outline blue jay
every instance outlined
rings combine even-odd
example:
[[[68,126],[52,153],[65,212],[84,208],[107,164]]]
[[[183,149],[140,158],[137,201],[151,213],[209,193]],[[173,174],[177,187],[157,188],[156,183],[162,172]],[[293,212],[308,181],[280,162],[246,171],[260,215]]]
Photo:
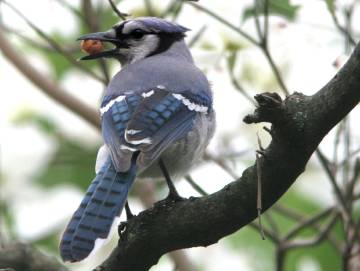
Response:
[[[87,257],[94,247],[96,239],[106,239],[115,217],[119,216],[126,202],[127,196],[136,177],[151,177],[158,178],[164,176],[169,184],[169,197],[176,197],[177,193],[169,177],[179,177],[185,174],[203,154],[214,132],[215,120],[212,104],[212,95],[208,81],[202,72],[195,66],[190,52],[184,41],[185,33],[188,29],[175,23],[153,17],[145,17],[123,21],[108,31],[88,34],[79,38],[79,40],[98,40],[113,44],[115,48],[85,56],[83,60],[102,58],[114,58],[120,61],[122,68],[112,79],[107,87],[100,109],[104,145],[100,148],[96,163],[96,176],[90,185],[84,198],[72,217],[62,237],[60,245],[61,256],[64,261],[79,261]]]

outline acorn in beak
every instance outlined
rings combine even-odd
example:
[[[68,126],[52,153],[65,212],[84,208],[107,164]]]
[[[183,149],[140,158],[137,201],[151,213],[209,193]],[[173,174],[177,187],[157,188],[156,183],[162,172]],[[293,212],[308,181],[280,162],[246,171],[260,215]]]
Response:
[[[79,59],[81,60],[91,60],[101,58],[105,58],[116,57],[118,54],[118,48],[126,48],[127,46],[126,44],[117,38],[115,30],[111,28],[111,30],[104,32],[99,32],[87,34],[80,37],[76,40],[81,40],[81,49],[85,52],[90,54]],[[103,51],[103,42],[108,42],[114,45],[115,48]]]

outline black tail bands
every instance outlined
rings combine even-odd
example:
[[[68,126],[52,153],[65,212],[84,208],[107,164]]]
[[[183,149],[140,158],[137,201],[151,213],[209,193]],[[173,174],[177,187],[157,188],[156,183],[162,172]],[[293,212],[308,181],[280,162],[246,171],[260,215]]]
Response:
[[[89,187],[83,200],[71,219],[62,237],[60,245],[60,253],[63,260],[73,262],[80,261],[87,257],[94,248],[96,239],[103,239],[107,238],[115,217],[120,215],[127,198],[128,193],[136,177],[136,163],[138,152],[133,154],[130,169],[126,172],[116,172],[113,163],[109,157]]]

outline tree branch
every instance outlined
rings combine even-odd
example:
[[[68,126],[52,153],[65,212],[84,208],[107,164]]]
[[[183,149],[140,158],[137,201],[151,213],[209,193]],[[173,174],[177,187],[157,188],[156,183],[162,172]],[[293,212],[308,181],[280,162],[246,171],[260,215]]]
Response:
[[[139,198],[143,205],[147,208],[151,208],[156,201],[155,190],[155,185],[154,180],[151,179],[147,180],[143,180],[145,182],[137,183],[134,189],[136,194]],[[186,251],[180,250],[176,250],[178,251],[173,251],[167,254],[173,262],[175,266],[177,271],[192,271],[197,270],[196,268],[185,252]]]
[[[2,27],[0,27],[0,49],[4,55],[18,70],[41,90],[53,99],[63,105],[78,115],[98,129],[99,129],[100,125],[100,119],[96,111],[92,108],[82,102],[75,97],[70,94],[56,83],[47,77],[44,76],[40,73],[16,50],[8,40],[6,36],[3,31]]]
[[[34,24],[17,9],[11,4],[7,2],[4,0],[1,1],[6,4],[9,7],[25,21],[37,34],[41,37],[56,51],[60,54],[75,67],[76,67],[80,70],[86,73],[93,78],[106,85],[107,83],[106,79],[105,79],[101,77],[78,61],[66,50],[58,43],[51,37],[49,36],[38,27]]]
[[[239,179],[227,185],[219,191],[210,195],[176,202],[162,201],[129,220],[125,231],[121,233],[121,240],[110,256],[101,266],[100,270],[109,271],[119,271],[130,270],[134,271],[147,270],[156,263],[163,254],[177,249],[198,246],[207,246],[236,231],[248,224],[257,217],[256,201],[257,187],[256,164],[245,170]],[[278,94],[266,93],[254,97],[259,105],[254,114],[246,116],[244,121],[248,123],[268,122],[272,123],[271,133],[273,137],[271,142],[261,158],[262,186],[262,202],[264,211],[273,205],[286,191],[303,171],[310,157],[326,134],[360,102],[360,45],[358,45],[347,63],[335,77],[325,86],[313,96],[306,96],[297,92],[289,96],[283,102]]]
[[[96,32],[100,31],[100,24],[98,18],[99,17],[93,6],[92,1],[88,0],[82,0],[81,3],[84,16],[84,20],[86,23],[88,27],[91,32]],[[96,61],[98,61],[99,65],[104,77],[104,85],[107,86],[111,78],[110,77],[109,70],[106,61],[102,58],[100,58]]]
[[[11,270],[17,270],[40,271],[68,271],[68,269],[60,264],[54,257],[50,257],[43,254],[36,249],[29,245],[19,243],[8,244],[4,249],[0,249],[0,270],[10,271]]]

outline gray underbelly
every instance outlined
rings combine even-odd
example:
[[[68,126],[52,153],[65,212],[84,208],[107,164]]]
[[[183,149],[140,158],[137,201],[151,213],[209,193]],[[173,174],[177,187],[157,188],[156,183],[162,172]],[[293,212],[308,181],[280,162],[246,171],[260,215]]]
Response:
[[[171,176],[176,179],[186,174],[200,159],[202,157],[207,146],[214,133],[215,127],[215,117],[213,112],[206,115],[199,115],[195,122],[194,127],[184,138],[175,142],[171,145],[162,153],[160,157],[163,161]],[[158,159],[151,164],[143,169],[140,168],[141,172],[139,175],[140,178],[143,177],[162,178],[163,176],[158,164]]]

